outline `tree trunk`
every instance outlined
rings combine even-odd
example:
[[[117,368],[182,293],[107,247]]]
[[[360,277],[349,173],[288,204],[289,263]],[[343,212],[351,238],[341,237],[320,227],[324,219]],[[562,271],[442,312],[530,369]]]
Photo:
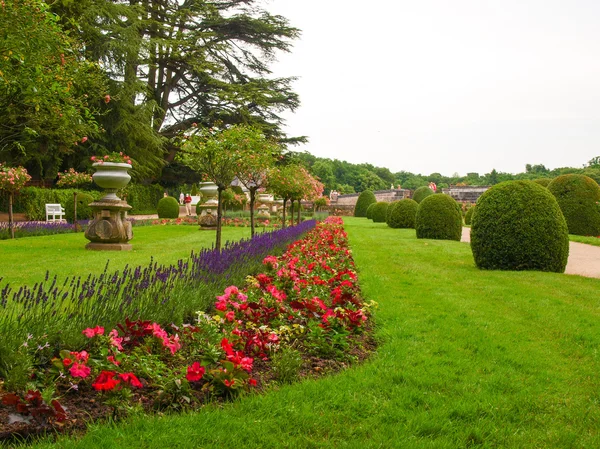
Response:
[[[255,199],[256,189],[250,189],[250,219],[251,233],[251,237],[255,237],[255,230],[254,211]]]
[[[298,205],[297,220],[297,224],[300,224],[301,222],[301,200],[298,200]]]
[[[9,192],[9,211],[8,209],[9,215],[9,226],[11,239],[15,239],[14,230],[13,207],[13,191]]]
[[[221,231],[222,225],[221,227],[222,211],[222,204],[221,200],[223,188],[218,186],[218,195],[217,218],[216,242],[215,246],[218,253],[220,252],[221,246]]]
[[[293,226],[294,224],[294,199],[291,199],[290,202],[290,226]]]
[[[287,199],[284,198],[283,200],[283,204],[282,221],[282,228],[285,228],[287,224],[286,223],[286,209]]]

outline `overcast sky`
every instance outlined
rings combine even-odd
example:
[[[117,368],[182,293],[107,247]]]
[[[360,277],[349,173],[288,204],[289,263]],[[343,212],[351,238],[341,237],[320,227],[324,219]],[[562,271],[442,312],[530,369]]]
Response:
[[[600,0],[303,0],[264,0],[265,9],[286,18],[303,32],[290,54],[281,54],[273,67],[275,76],[299,76],[294,89],[299,93],[302,104],[295,114],[286,114],[288,135],[308,135],[310,143],[297,148],[321,157],[335,158],[355,163],[367,162],[396,171],[405,170],[426,175],[435,171],[444,174],[499,171],[515,173],[525,171],[525,164],[543,164],[550,169],[564,166],[581,167],[600,152]]]

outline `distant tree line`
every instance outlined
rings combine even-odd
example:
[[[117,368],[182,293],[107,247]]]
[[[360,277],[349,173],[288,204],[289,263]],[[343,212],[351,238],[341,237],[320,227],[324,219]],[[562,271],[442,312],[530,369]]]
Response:
[[[600,156],[593,158],[582,168],[563,167],[550,170],[542,164],[526,164],[525,171],[517,174],[499,172],[494,169],[490,173],[482,174],[471,172],[462,177],[458,173],[448,176],[435,172],[428,175],[417,174],[406,171],[392,172],[387,168],[379,167],[367,163],[355,164],[335,159],[321,158],[306,152],[294,152],[287,156],[302,162],[312,174],[318,177],[325,186],[325,193],[335,190],[343,194],[359,192],[366,190],[383,190],[388,189],[393,185],[396,189],[399,185],[403,188],[413,190],[422,186],[426,186],[431,182],[435,182],[438,188],[446,188],[452,185],[494,185],[504,181],[513,180],[532,180],[540,178],[553,178],[560,175],[573,173],[587,175],[600,183]]]

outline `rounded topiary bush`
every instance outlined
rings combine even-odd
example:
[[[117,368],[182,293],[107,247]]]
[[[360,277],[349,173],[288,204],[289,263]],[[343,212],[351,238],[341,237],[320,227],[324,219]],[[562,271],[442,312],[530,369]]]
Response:
[[[159,200],[157,207],[158,218],[179,218],[179,202],[175,198],[171,197],[164,197]]]
[[[476,265],[480,268],[487,269],[514,270],[535,270],[557,272],[564,272],[569,252],[569,240],[566,222],[555,198],[547,189],[532,181],[507,181],[492,187],[478,199],[476,213],[472,216],[471,231],[471,246]]]
[[[386,221],[387,211],[389,206],[389,202],[378,202],[372,206],[371,219],[376,223],[385,223]]]
[[[374,207],[377,203],[373,203],[368,206],[366,211],[366,215],[365,215],[367,219],[372,219],[373,217],[372,215]]]
[[[87,220],[93,218],[93,211],[89,204],[93,202],[94,198],[90,195],[86,193],[77,193],[76,201],[77,203],[77,220]],[[65,202],[65,214],[68,221],[72,223],[74,219],[74,204],[73,200]]]
[[[415,228],[416,215],[419,204],[412,199],[402,199],[391,204],[388,210],[386,223],[392,228]]]
[[[417,238],[452,240],[460,241],[462,232],[462,216],[460,207],[456,201],[448,195],[444,194],[427,196],[418,206],[415,222],[415,226]]]
[[[372,204],[377,202],[377,201],[373,192],[369,190],[364,190],[359,196],[356,203],[354,213],[354,217],[366,217],[366,212],[368,207]]]
[[[471,206],[466,212],[464,217],[464,221],[466,225],[471,225],[472,219],[473,214],[475,210],[475,206]]]
[[[418,203],[421,203],[422,200],[429,196],[434,194],[433,190],[426,186],[421,187],[417,188],[413,194],[412,199]]]
[[[547,188],[550,183],[553,179],[551,178],[539,178],[532,181],[542,186]]]
[[[596,236],[600,235],[600,209],[597,203],[600,199],[600,188],[596,182],[588,176],[576,174],[568,174],[559,176],[548,185],[548,189],[555,197],[567,223],[569,233],[577,235],[581,235]]]

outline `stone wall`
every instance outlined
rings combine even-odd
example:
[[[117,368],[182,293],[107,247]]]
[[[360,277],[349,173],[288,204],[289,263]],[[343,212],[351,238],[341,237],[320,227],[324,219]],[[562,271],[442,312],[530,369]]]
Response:
[[[447,194],[454,198],[456,201],[464,203],[468,202],[474,204],[477,200],[484,192],[490,188],[490,186],[452,186],[442,190],[444,194]]]
[[[405,198],[411,198],[411,191],[406,189],[397,189],[391,190],[382,190],[374,192],[377,201],[391,202]],[[350,208],[354,209],[359,195],[357,192],[353,194],[338,195],[337,199],[333,198],[331,199],[330,204],[331,208],[344,209]]]

